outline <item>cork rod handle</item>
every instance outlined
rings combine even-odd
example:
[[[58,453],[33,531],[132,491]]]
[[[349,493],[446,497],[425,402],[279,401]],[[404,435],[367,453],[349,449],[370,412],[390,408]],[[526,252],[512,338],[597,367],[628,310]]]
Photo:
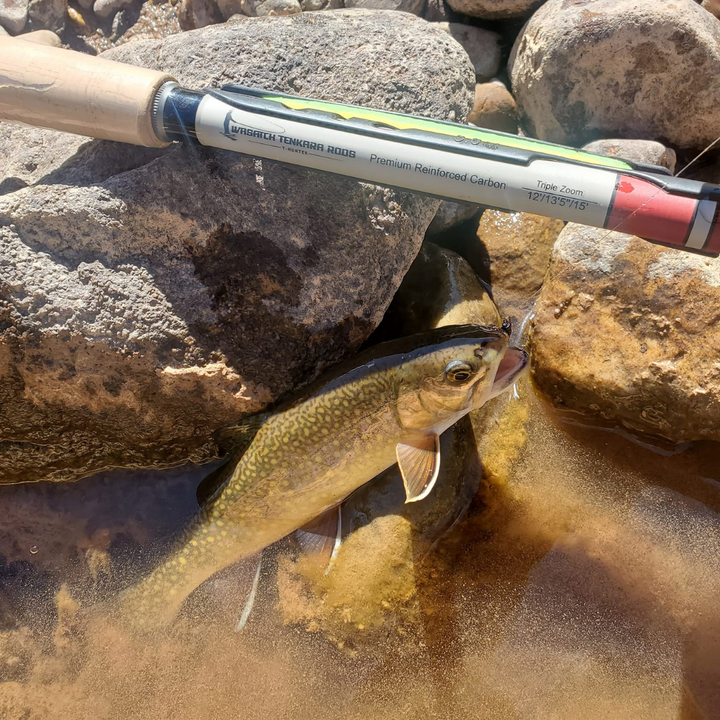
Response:
[[[68,50],[26,42],[17,38],[0,37],[0,119],[19,122],[99,138],[152,147],[162,147],[168,144],[157,137],[152,124],[152,105],[156,92],[166,82],[175,81],[170,75]]]

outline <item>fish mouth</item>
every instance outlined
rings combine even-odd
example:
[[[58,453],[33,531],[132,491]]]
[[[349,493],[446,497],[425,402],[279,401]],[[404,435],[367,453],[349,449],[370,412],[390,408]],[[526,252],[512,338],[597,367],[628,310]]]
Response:
[[[512,347],[508,347],[498,367],[491,390],[490,397],[495,397],[515,383],[518,378],[529,364],[529,357],[526,352],[518,348]]]

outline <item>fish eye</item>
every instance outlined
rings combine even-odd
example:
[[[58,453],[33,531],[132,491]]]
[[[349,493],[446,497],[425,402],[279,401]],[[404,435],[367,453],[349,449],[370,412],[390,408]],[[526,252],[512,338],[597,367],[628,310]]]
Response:
[[[451,361],[445,368],[444,374],[446,379],[455,383],[461,383],[466,381],[473,375],[473,368],[467,363],[460,361]]]

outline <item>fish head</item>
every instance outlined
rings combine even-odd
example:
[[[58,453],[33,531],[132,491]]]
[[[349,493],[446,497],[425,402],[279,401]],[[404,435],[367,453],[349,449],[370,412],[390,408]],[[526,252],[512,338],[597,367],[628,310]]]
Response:
[[[508,335],[500,328],[470,325],[444,327],[427,334],[429,343],[416,349],[398,369],[399,373],[397,412],[402,426],[409,430],[432,430],[439,434],[467,413],[482,406],[486,401],[510,387],[527,364],[527,355],[521,350],[508,347]]]

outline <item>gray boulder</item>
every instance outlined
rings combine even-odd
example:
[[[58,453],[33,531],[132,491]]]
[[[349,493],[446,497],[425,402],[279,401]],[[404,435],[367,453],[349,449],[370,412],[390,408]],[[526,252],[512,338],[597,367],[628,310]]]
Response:
[[[661,138],[677,148],[702,148],[720,136],[720,23],[693,0],[659,3],[654,0],[600,0],[572,2],[565,0],[549,0],[531,18],[516,41],[509,64],[513,93],[523,116],[523,123],[528,133],[541,139],[578,146],[599,137]]]
[[[264,407],[358,347],[378,323],[420,245],[438,204],[435,200],[225,152],[195,147],[150,150],[3,124],[0,142],[6,152],[0,174],[0,309],[0,482],[74,478],[111,466],[168,466],[188,459],[204,461],[215,453],[210,433],[234,419]],[[138,40],[107,53],[112,58],[169,71],[185,86],[198,88],[232,82],[460,121],[470,108],[475,74],[462,48],[444,32],[411,15],[391,12],[337,11],[214,26],[159,40]]]

